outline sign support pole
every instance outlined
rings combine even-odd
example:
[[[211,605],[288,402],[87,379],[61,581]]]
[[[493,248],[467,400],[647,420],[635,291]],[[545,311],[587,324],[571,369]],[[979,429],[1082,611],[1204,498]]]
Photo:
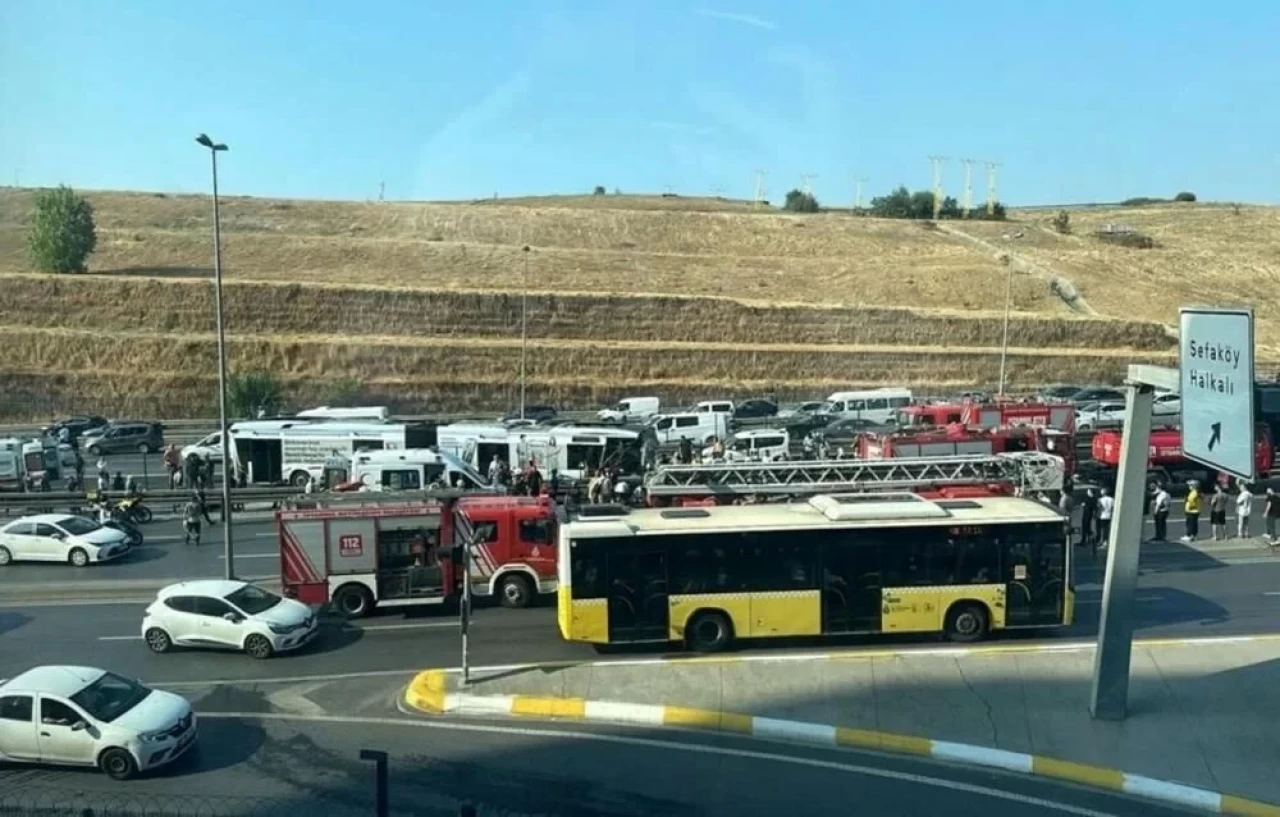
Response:
[[[460,611],[462,686],[466,688],[470,683],[469,648],[469,623],[472,597],[471,588],[471,552],[473,544],[473,535],[468,535],[464,541],[462,559],[462,567],[463,577]]]

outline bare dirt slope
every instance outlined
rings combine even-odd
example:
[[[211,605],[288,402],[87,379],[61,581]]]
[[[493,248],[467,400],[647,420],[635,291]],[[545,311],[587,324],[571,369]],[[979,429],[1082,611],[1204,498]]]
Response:
[[[817,394],[843,384],[878,383],[990,387],[996,381],[1007,270],[1013,267],[1010,375],[1017,386],[1060,380],[1112,380],[1133,360],[1168,360],[1175,344],[1166,329],[1181,302],[1250,303],[1259,311],[1259,342],[1280,347],[1276,307],[1265,295],[1274,279],[1280,217],[1271,209],[1188,205],[1073,212],[1074,235],[1048,230],[1049,213],[1013,214],[1010,223],[958,222],[941,231],[927,224],[852,217],[848,214],[788,215],[740,201],[609,195],[447,203],[358,203],[228,198],[223,209],[228,324],[235,368],[275,371],[299,400],[322,400],[333,384],[362,380],[378,397],[407,408],[505,406],[514,397],[522,287],[528,286],[531,394],[556,401],[591,402],[648,390],[676,399],[712,394]],[[27,273],[23,238],[31,204],[31,191],[0,188],[0,335],[12,353],[0,360],[0,416],[77,410],[204,414],[212,375],[211,216],[208,197],[139,193],[90,193],[100,233],[90,276],[38,276]],[[1089,231],[1116,221],[1150,233],[1159,245],[1147,251],[1105,245]],[[1054,279],[1070,281],[1089,308],[1065,300]]]

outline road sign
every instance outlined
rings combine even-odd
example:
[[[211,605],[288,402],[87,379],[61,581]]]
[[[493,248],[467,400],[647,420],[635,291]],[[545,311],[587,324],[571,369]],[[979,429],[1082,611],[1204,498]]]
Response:
[[[1221,309],[1190,307],[1180,309],[1180,372],[1182,448],[1185,457],[1244,479],[1253,479],[1256,475],[1254,399],[1254,329],[1252,309]]]

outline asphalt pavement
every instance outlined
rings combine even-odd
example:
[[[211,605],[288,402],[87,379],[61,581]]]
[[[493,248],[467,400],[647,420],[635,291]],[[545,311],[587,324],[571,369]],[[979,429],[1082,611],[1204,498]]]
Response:
[[[387,751],[390,813],[455,817],[463,804],[474,805],[480,815],[662,815],[672,817],[771,817],[789,813],[846,815],[852,801],[869,813],[1028,817],[1047,814],[1098,815],[1172,815],[1176,812],[1121,795],[916,759],[692,734],[428,720],[392,713],[382,716],[220,714],[217,705],[200,706],[200,747],[169,769],[122,785],[90,771],[19,767],[0,771],[0,808],[36,803],[89,807],[106,812],[241,815],[308,813],[321,817],[372,814],[374,765],[358,758],[363,749]]]

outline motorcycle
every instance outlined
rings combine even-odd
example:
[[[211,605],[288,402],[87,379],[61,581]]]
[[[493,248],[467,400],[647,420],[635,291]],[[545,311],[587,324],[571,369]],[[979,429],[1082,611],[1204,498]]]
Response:
[[[144,537],[141,531],[131,522],[121,517],[116,517],[102,523],[104,527],[120,530],[126,534],[125,544],[131,547],[137,547],[142,545],[144,541]]]
[[[147,524],[153,519],[153,512],[144,504],[141,495],[122,498],[116,505],[124,519],[137,524]]]

